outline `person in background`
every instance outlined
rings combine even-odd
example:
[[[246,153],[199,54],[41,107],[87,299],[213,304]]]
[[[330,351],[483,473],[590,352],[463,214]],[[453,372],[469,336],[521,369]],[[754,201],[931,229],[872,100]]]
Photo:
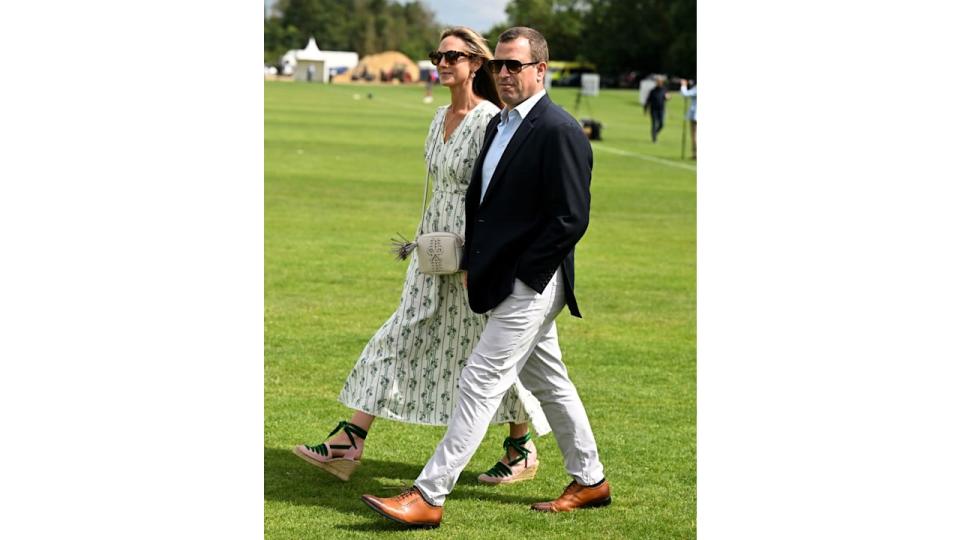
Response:
[[[340,393],[339,401],[354,411],[349,421],[341,421],[322,443],[294,447],[295,454],[346,482],[360,463],[369,429],[376,417],[417,424],[448,425],[460,392],[460,377],[469,355],[480,339],[489,316],[472,312],[460,273],[448,275],[427,275],[420,272],[417,253],[413,251],[398,307],[366,345]],[[491,118],[497,118],[502,104],[490,67],[485,63],[493,56],[483,37],[467,27],[456,27],[443,31],[437,52],[430,53],[431,62],[438,67],[439,82],[450,90],[450,105],[438,108],[426,136],[424,155],[428,172],[433,179],[433,196],[423,218],[423,233],[446,231],[465,235],[465,197],[484,139],[484,131]],[[520,383],[511,386],[487,423],[510,423],[503,459],[478,479],[491,485],[533,479],[539,464],[528,421],[540,435],[551,431],[538,402]]]
[[[433,103],[433,97],[432,92],[433,86],[436,81],[437,73],[435,70],[431,69],[427,71],[425,83],[425,95],[422,101],[426,104]]]
[[[691,104],[685,118],[689,121],[691,130],[692,155],[692,159],[696,160],[697,145],[696,142],[697,115],[697,88],[693,80],[682,79],[680,91],[683,96],[691,98]],[[688,89],[688,82],[692,87]]]
[[[650,91],[644,104],[644,110],[650,114],[651,118],[651,131],[652,141],[656,143],[659,132],[663,129],[664,121],[665,104],[669,97],[666,91],[664,77],[658,76],[656,79],[656,86]]]

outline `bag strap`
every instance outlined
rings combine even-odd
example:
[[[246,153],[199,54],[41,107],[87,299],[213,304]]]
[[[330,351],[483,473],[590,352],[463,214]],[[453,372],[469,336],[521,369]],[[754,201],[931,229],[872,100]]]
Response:
[[[430,173],[432,162],[433,153],[431,152],[428,156],[426,167],[424,191],[423,198],[420,224],[414,236],[414,241],[421,234],[423,233],[423,224],[425,217],[425,212],[427,203],[429,183],[430,181]],[[440,122],[434,133],[433,145],[431,146],[431,150],[434,150],[436,145],[436,139],[442,136],[444,129],[446,115],[449,110],[449,108],[444,112],[443,121]]]
[[[427,202],[428,190],[429,186],[430,166],[430,162],[428,161],[426,169],[424,190],[420,224],[415,234],[415,240],[423,231],[423,224],[425,217],[425,213]]]
[[[421,213],[421,219],[418,228],[415,232],[413,241],[408,240],[398,233],[399,238],[392,239],[391,246],[391,250],[395,255],[397,260],[406,260],[416,248],[416,241],[422,232],[424,223],[430,177],[430,171],[432,163],[432,153],[427,158],[423,199]],[[435,132],[435,136],[433,142],[435,145],[436,136],[442,129],[442,122]]]

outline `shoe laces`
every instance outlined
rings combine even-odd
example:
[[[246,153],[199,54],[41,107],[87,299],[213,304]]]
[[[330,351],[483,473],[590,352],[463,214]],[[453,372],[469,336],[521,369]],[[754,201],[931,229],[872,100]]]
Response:
[[[396,497],[397,502],[402,503],[406,503],[410,499],[417,496],[421,496],[419,490],[415,487],[412,487],[405,489],[398,495]]]

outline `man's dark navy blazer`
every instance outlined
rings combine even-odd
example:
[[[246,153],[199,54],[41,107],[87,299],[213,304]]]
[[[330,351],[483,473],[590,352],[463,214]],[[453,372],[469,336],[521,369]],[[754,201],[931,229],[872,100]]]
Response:
[[[465,200],[466,213],[465,242],[461,268],[468,272],[468,293],[471,310],[484,313],[499,305],[512,291],[516,278],[541,294],[555,271],[561,266],[566,302],[572,315],[581,317],[574,293],[574,246],[585,233],[588,225],[590,198],[589,189],[593,159],[591,147],[578,122],[544,95],[521,122],[497,165],[482,202],[480,198],[483,163],[500,121],[499,115],[493,117],[487,127],[483,146],[475,165]]]

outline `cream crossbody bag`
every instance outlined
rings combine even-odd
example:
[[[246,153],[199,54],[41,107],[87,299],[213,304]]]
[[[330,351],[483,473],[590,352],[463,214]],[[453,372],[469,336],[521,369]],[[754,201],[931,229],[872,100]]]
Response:
[[[394,238],[394,249],[398,260],[405,260],[414,249],[416,249],[420,273],[435,275],[446,275],[458,272],[464,244],[464,239],[458,234],[451,232],[442,232],[422,233],[426,207],[429,184],[429,172],[430,168],[428,165],[426,175],[420,225],[418,229],[419,233],[414,242],[401,241]]]

